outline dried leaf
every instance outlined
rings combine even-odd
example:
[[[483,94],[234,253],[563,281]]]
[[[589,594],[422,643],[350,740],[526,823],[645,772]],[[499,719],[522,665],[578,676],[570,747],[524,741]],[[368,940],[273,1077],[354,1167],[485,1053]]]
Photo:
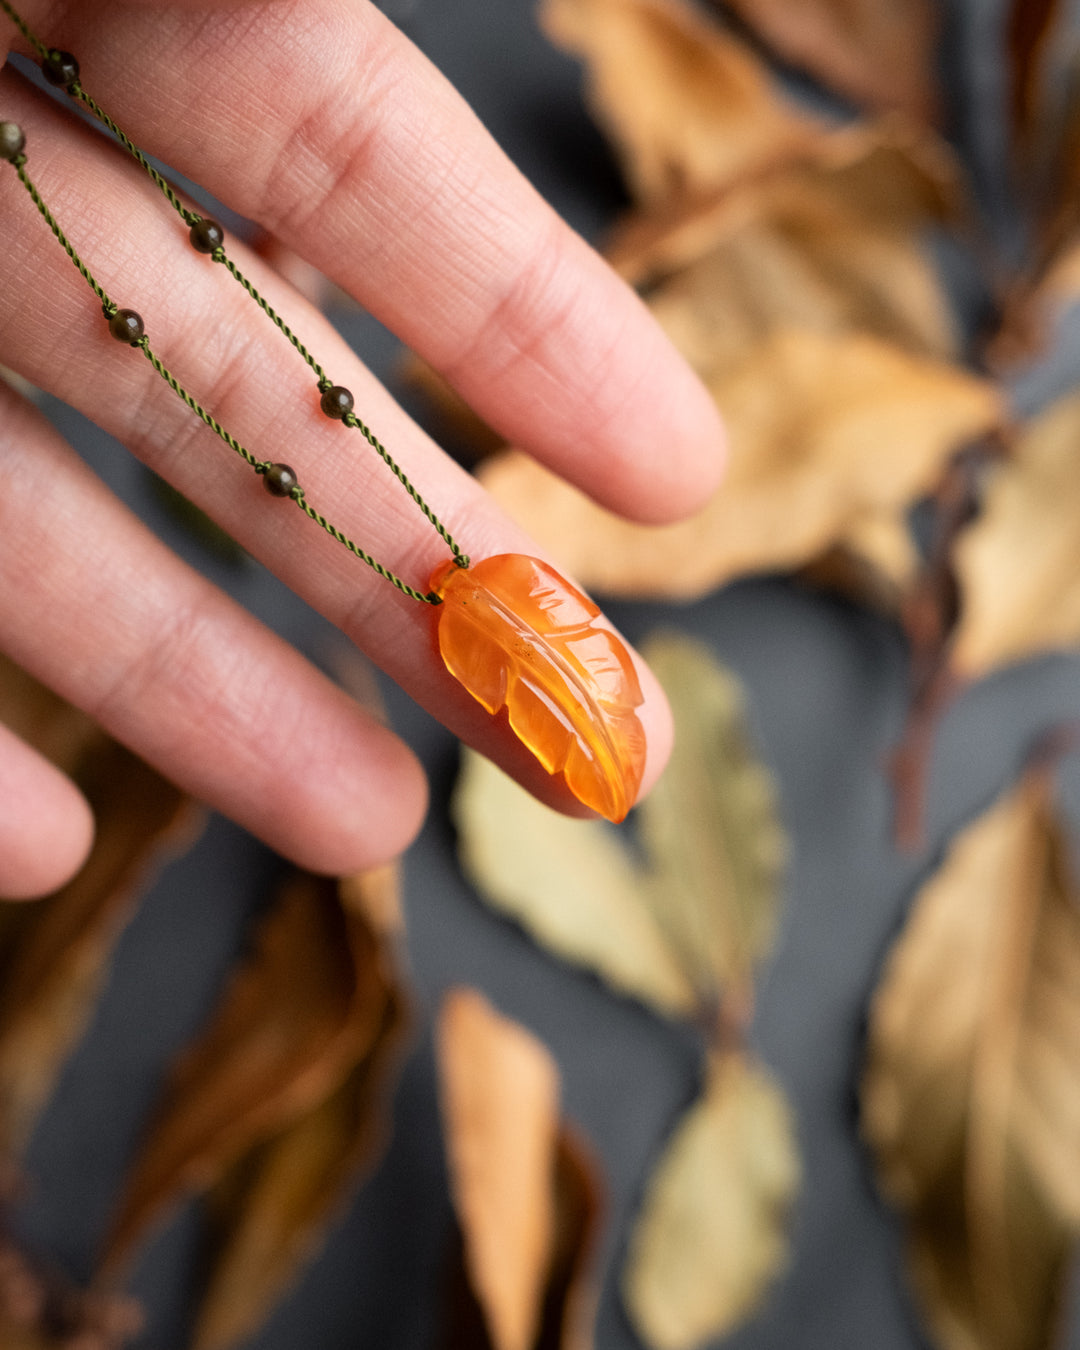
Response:
[[[863,1130],[875,1153],[881,1185],[908,1218],[911,1267],[924,1313],[943,1350],[1049,1350],[1071,1245],[1080,1229],[1080,1077],[1080,890],[1070,870],[1067,841],[1052,809],[1049,773],[1038,768],[955,839],[941,868],[922,889],[872,1003],[863,1098]]]
[[[961,593],[961,609],[952,656],[953,669],[963,678],[975,679],[995,668],[1045,650],[1072,647],[1080,642],[1080,575],[1075,562],[1080,553],[1080,394],[1061,400],[1035,419],[1018,439],[1012,459],[1003,464],[986,489],[982,515],[959,539],[954,560]]]
[[[437,1047],[444,1126],[453,1200],[462,1230],[466,1268],[494,1350],[532,1350],[539,1332],[547,1276],[555,1239],[554,1173],[559,1124],[559,1074],[551,1054],[524,1028],[502,1016],[475,990],[457,989],[446,995],[437,1026]]]
[[[657,1350],[687,1350],[729,1332],[757,1306],[787,1258],[787,1216],[800,1182],[793,1123],[785,1098],[767,1073],[737,1052],[712,1058],[704,1093],[677,1126],[652,1177],[632,1236],[623,1281],[624,1301],[638,1331]]]
[[[734,367],[751,345],[784,325],[829,333],[865,331],[923,355],[956,356],[957,338],[952,310],[920,235],[935,218],[964,215],[957,168],[943,148],[928,136],[901,135],[895,125],[860,126],[832,137],[816,162],[745,184],[714,199],[660,216],[629,216],[606,249],[610,260],[630,282],[644,289],[653,312],[700,375],[710,383]]]
[[[1060,0],[1011,0],[1007,30],[1010,84],[1010,109],[1015,147],[1018,151],[1030,151],[1032,138],[1040,108],[1041,60],[1059,16]]]
[[[361,1176],[372,1167],[382,1147],[385,1130],[384,1111],[406,1021],[404,1000],[392,986],[385,986],[383,1020],[368,1054],[360,1061],[337,1090],[233,1166],[209,1197],[216,1235],[211,1279],[200,1306],[192,1350],[226,1350],[246,1340],[317,1250],[326,1228]]]
[[[0,902],[0,1153],[16,1154],[22,1149],[68,1055],[80,1039],[100,991],[113,947],[152,874],[172,855],[191,841],[200,816],[185,795],[141,761],[94,728],[90,720],[5,661],[0,663],[0,698],[7,722],[30,743],[71,773],[90,803],[96,820],[95,845],[80,872],[57,893],[32,905]]]
[[[787,856],[787,839],[777,820],[777,804],[771,777],[755,756],[748,741],[742,689],[735,677],[719,665],[705,646],[675,633],[651,638],[642,651],[668,695],[675,719],[675,743],[669,767],[639,812],[639,832],[646,851],[654,912],[679,966],[695,986],[698,1004],[707,1008],[725,993],[748,1005],[754,971],[774,942],[781,880]]]
[[[935,72],[939,14],[930,0],[777,0],[723,0],[731,8],[758,31],[784,61],[806,69],[840,93],[869,108],[896,108],[919,121],[933,121],[937,117],[940,101]]]
[[[749,753],[740,693],[732,677],[716,665],[705,649],[684,639],[671,637],[648,644],[646,650],[666,688],[675,719],[676,749],[666,774],[638,811],[640,834],[647,855],[643,869],[617,834],[598,823],[572,821],[544,807],[479,756],[467,755],[454,804],[463,864],[487,900],[523,923],[537,940],[563,958],[590,967],[616,990],[639,998],[669,1015],[713,1014],[722,990],[746,1005],[751,970],[771,946],[785,846],[768,775]]]
[[[380,941],[362,913],[344,908],[333,881],[296,873],[284,886],[276,903],[259,927],[252,956],[234,977],[209,1027],[178,1063],[163,1102],[127,1184],[108,1242],[106,1266],[114,1269],[158,1215],[186,1194],[213,1186],[254,1147],[276,1139],[314,1114],[340,1091],[358,1065],[375,1052],[388,1029],[390,982]],[[293,1224],[285,1213],[278,1216],[281,1268],[293,1261],[288,1244],[304,1247],[311,1223],[298,1208]],[[287,1160],[281,1162],[286,1191],[289,1185]],[[241,1217],[233,1222],[244,1242]],[[296,1202],[282,1195],[282,1206]]]
[[[439,649],[448,670],[491,715],[506,709],[510,727],[549,774],[561,774],[569,790],[586,805],[614,822],[623,819],[636,799],[645,764],[645,735],[634,709],[643,701],[633,661],[621,640],[601,623],[600,609],[545,562],[519,554],[501,554],[462,569],[452,560],[431,576],[431,590],[441,597],[438,627]]]
[[[553,1170],[554,1239],[546,1275],[546,1285],[532,1350],[591,1350],[598,1292],[592,1266],[602,1210],[602,1196],[597,1162],[577,1131],[563,1122],[556,1137]],[[487,1314],[469,1277],[465,1239],[459,1226],[455,1231],[441,1321],[440,1344],[448,1350],[496,1350]]]
[[[626,849],[617,835],[597,821],[575,821],[543,806],[483,757],[466,750],[453,806],[463,866],[487,901],[521,922],[538,941],[562,958],[595,969],[616,991],[633,995],[669,1014],[689,1014],[694,1008],[694,989],[669,949]]]
[[[540,20],[552,40],[586,60],[586,91],[597,121],[617,146],[632,193],[643,203],[712,191],[805,153],[822,133],[822,124],[799,112],[782,98],[767,70],[748,48],[681,0],[543,0]]]
[[[483,469],[480,477],[497,501],[588,588],[612,595],[691,598],[742,574],[803,566],[842,540],[868,515],[900,521],[914,501],[930,489],[954,450],[999,425],[1005,417],[1000,394],[991,384],[950,365],[915,356],[865,334],[821,334],[783,328],[748,352],[740,367],[714,384],[713,392],[728,421],[732,460],[727,480],[706,508],[691,520],[666,528],[635,526],[611,514],[519,453],[499,456]]]
[[[554,1190],[555,1200],[554,1240],[548,1271],[546,1292],[535,1350],[591,1350],[594,1343],[593,1330],[599,1291],[594,1262],[602,1217],[603,1199],[599,1164],[579,1132],[563,1121],[556,1143]]]

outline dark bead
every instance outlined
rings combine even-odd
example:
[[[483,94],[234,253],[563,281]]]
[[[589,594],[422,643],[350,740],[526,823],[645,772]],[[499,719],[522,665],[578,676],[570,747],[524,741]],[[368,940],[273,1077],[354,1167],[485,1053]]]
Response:
[[[190,228],[189,237],[194,248],[200,253],[211,254],[224,243],[225,235],[223,227],[214,220],[205,217],[195,222]]]
[[[129,309],[120,309],[109,319],[109,329],[113,337],[122,342],[126,342],[133,346],[137,345],[146,332],[143,319],[136,311]]]
[[[275,463],[268,466],[263,478],[265,488],[272,495],[279,497],[289,497],[298,483],[296,472],[289,466],[281,463]]]
[[[77,82],[79,75],[79,63],[71,53],[53,49],[41,63],[41,68],[45,79],[54,86],[69,89]]]
[[[333,386],[322,393],[320,406],[325,415],[336,420],[342,419],[354,409],[354,398],[349,390],[340,386]]]
[[[21,155],[25,145],[25,136],[18,124],[8,121],[0,121],[0,158],[13,163]]]

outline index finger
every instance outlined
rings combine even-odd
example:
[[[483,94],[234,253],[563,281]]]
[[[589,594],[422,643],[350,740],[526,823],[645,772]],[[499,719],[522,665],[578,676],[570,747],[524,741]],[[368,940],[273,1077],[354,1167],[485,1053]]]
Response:
[[[613,509],[640,520],[661,522],[694,510],[714,489],[724,455],[722,434],[713,402],[632,291],[565,225],[504,156],[454,89],[373,5],[355,0],[276,0],[220,11],[139,12],[101,0],[25,0],[24,12],[46,41],[76,52],[85,84],[142,146],[202,184],[244,216],[256,220],[338,282],[446,377],[494,428]]]

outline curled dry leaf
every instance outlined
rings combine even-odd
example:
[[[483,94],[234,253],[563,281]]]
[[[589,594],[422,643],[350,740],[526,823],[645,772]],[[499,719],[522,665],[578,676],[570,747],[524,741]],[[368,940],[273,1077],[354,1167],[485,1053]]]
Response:
[[[198,1312],[192,1350],[226,1350],[247,1340],[317,1250],[326,1229],[360,1177],[374,1164],[383,1146],[386,1125],[384,1114],[407,1023],[407,1009],[401,994],[392,987],[386,988],[382,1020],[369,1053],[356,1064],[339,1088],[234,1164],[208,1196],[214,1234],[211,1277]]]
[[[918,354],[953,357],[958,349],[954,317],[922,238],[927,226],[945,216],[960,220],[965,214],[959,171],[948,150],[927,134],[915,137],[889,122],[872,126],[858,125],[828,138],[815,161],[740,185],[710,199],[655,215],[629,215],[615,232],[606,251],[610,261],[633,284],[643,289],[653,312],[703,379],[710,383],[737,365],[749,347],[783,325],[834,334],[855,331],[873,334]]]
[[[699,644],[673,636],[650,643],[645,650],[665,685],[675,718],[677,748],[665,776],[636,812],[647,861],[642,868],[620,836],[599,823],[570,820],[541,805],[480,756],[467,754],[454,806],[463,865],[486,899],[524,924],[537,940],[563,958],[590,967],[617,991],[633,995],[668,1015],[712,1014],[723,992],[746,1002],[751,969],[772,944],[785,846],[768,774],[749,751],[741,697],[735,681]]]
[[[116,1213],[105,1259],[106,1268],[114,1271],[153,1220],[185,1195],[222,1183],[219,1211],[221,1251],[203,1316],[200,1345],[221,1347],[253,1327],[317,1239],[344,1187],[372,1157],[378,1138],[387,1057],[400,1027],[401,1005],[392,963],[375,923],[355,897],[345,906],[334,881],[295,873],[257,930],[253,954],[232,980],[210,1025],[179,1062]],[[370,912],[386,913],[385,896]]]
[[[783,1265],[787,1254],[787,1217],[801,1178],[792,1116],[782,1093],[764,1069],[735,1052],[712,1057],[703,1095],[677,1125],[652,1176],[631,1240],[623,1281],[624,1301],[640,1335],[657,1350],[688,1350],[729,1332],[754,1308]]]
[[[1073,394],[1051,406],[1031,423],[1017,441],[1012,458],[1001,465],[986,489],[981,517],[959,538],[954,563],[960,587],[960,615],[952,653],[952,668],[963,679],[975,679],[1000,666],[1046,650],[1073,647],[1080,643],[1080,576],[1076,564],[1080,546],[1080,395]]]
[[[515,451],[489,462],[480,477],[499,503],[587,588],[611,595],[692,598],[744,573],[802,567],[839,542],[852,543],[851,532],[869,518],[901,520],[913,502],[931,488],[955,449],[997,427],[1005,417],[1000,394],[991,384],[946,363],[916,356],[864,333],[828,334],[782,328],[752,348],[738,367],[714,383],[713,392],[728,421],[731,446],[729,477],[705,509],[690,520],[673,526],[643,527],[621,520]]]
[[[588,1343],[593,1300],[585,1279],[596,1225],[599,1197],[591,1163],[581,1146],[559,1121],[559,1071],[549,1052],[523,1027],[497,1013],[478,991],[458,988],[446,995],[437,1023],[437,1051],[443,1116],[452,1195],[460,1226],[464,1271],[471,1294],[472,1324],[458,1297],[452,1320],[454,1350],[576,1350]]]
[[[626,178],[636,198],[643,203],[713,191],[748,174],[764,171],[805,152],[823,132],[823,124],[802,113],[780,95],[768,71],[746,46],[682,0],[544,0],[540,13],[543,26],[553,40],[585,60],[587,93],[595,116],[620,153]]]
[[[1073,1245],[1080,1228],[1080,889],[1070,867],[1068,844],[1052,807],[1049,771],[1038,768],[955,839],[940,869],[921,890],[872,1003],[862,1100],[864,1133],[874,1152],[883,1189],[908,1217],[910,1266],[925,1316],[943,1350],[1049,1350]]]
[[[919,121],[932,121],[938,116],[940,100],[936,72],[939,14],[931,0],[769,0],[724,0],[725,4],[753,26],[786,62],[802,67],[845,96],[871,108],[896,108]]]
[[[96,824],[95,845],[80,872],[57,893],[33,904],[0,903],[0,1154],[17,1154],[22,1149],[66,1059],[82,1035],[99,994],[113,947],[154,872],[173,854],[192,840],[200,815],[181,791],[94,727],[87,718],[8,663],[0,661],[0,696],[7,724],[72,775],[93,808]]]

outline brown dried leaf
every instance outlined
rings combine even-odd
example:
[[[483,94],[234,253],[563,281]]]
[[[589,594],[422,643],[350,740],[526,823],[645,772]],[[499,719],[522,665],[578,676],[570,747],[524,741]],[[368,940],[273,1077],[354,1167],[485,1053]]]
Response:
[[[657,1350],[687,1350],[729,1332],[757,1306],[787,1258],[787,1217],[799,1186],[800,1174],[793,1121],[785,1098],[766,1071],[735,1052],[712,1057],[703,1095],[679,1122],[652,1177],[632,1236],[623,1281],[624,1300],[638,1331]]]
[[[491,1350],[575,1350],[588,1344],[592,1302],[585,1278],[597,1218],[597,1190],[589,1157],[559,1122],[559,1071],[549,1052],[526,1029],[497,1013],[478,991],[460,988],[447,994],[438,1019],[437,1046],[445,1134],[453,1200],[461,1228],[465,1272],[479,1318],[457,1311],[454,1348],[491,1346]]]
[[[540,10],[542,24],[552,40],[585,60],[587,93],[597,121],[618,149],[631,190],[642,203],[709,192],[805,153],[823,132],[823,124],[799,112],[782,98],[767,70],[746,46],[681,0],[544,0]]]
[[[1002,397],[991,384],[950,365],[914,355],[866,334],[826,334],[782,328],[750,350],[739,367],[713,384],[713,392],[727,419],[732,447],[729,476],[707,507],[692,520],[668,527],[639,527],[613,515],[515,451],[491,461],[480,477],[497,501],[587,588],[611,595],[692,598],[741,574],[802,566],[843,540],[869,516],[901,521],[911,503],[930,489],[954,450],[1003,422]]]
[[[598,1292],[592,1268],[601,1217],[602,1199],[598,1164],[578,1132],[563,1122],[556,1139],[554,1165],[555,1238],[548,1266],[543,1304],[532,1350],[591,1350]],[[471,1283],[467,1262],[464,1236],[459,1226],[455,1231],[441,1319],[440,1344],[448,1350],[496,1350],[486,1312]]]
[[[872,1003],[863,1093],[863,1130],[875,1153],[882,1188],[908,1216],[911,1268],[923,1309],[942,1350],[1049,1350],[1070,1250],[1080,1227],[1080,1077],[1080,890],[1070,868],[1067,841],[1052,808],[1049,774],[1045,767],[1034,771],[955,839],[939,872],[923,887]]]
[[[953,670],[964,679],[974,679],[997,667],[1046,650],[1073,647],[1080,643],[1080,574],[1076,565],[1080,544],[1080,395],[1073,394],[1053,405],[1030,424],[1017,441],[1012,459],[1002,465],[986,490],[982,516],[959,538],[954,561],[961,591],[961,610],[952,655]]]
[[[72,775],[93,808],[96,824],[95,845],[80,872],[57,893],[33,904],[0,902],[0,1154],[16,1154],[22,1149],[69,1053],[79,1040],[94,1007],[114,945],[153,873],[192,838],[200,815],[181,791],[95,728],[87,718],[7,662],[0,662],[0,700],[6,721],[15,731]]]
[[[786,62],[802,67],[857,103],[876,109],[895,108],[920,121],[931,122],[938,116],[940,102],[935,70],[939,15],[931,0],[787,0],[723,0],[732,9],[757,30]]]
[[[1060,0],[1012,0],[1009,12],[1007,33],[1010,85],[1010,109],[1015,150],[1031,150],[1031,139],[1041,107],[1041,71],[1042,58],[1060,13]]]
[[[209,1027],[177,1064],[167,1093],[132,1173],[114,1221],[105,1263],[114,1268],[161,1212],[187,1194],[212,1186],[252,1148],[270,1141],[315,1112],[340,1090],[358,1065],[375,1052],[386,1032],[391,984],[381,943],[361,909],[343,906],[334,881],[298,873],[286,882],[274,907],[259,926],[253,955],[234,977]],[[287,1218],[279,1216],[282,1244],[306,1242],[302,1214],[293,1233]]]
[[[383,984],[383,1020],[370,1049],[337,1090],[235,1164],[209,1196],[216,1232],[212,1277],[199,1310],[192,1350],[227,1350],[247,1339],[318,1249],[326,1229],[360,1177],[372,1167],[382,1149],[386,1125],[383,1115],[407,1020],[405,1002],[392,985]]]
[[[664,216],[629,216],[611,241],[607,256],[629,281],[645,290],[651,309],[685,356],[708,383],[735,367],[750,346],[784,325],[828,333],[860,330],[925,355],[955,356],[957,347],[955,323],[935,269],[920,242],[920,233],[934,218],[963,214],[959,173],[946,150],[928,136],[913,139],[890,124],[858,127],[832,138],[816,163],[799,166]]]

